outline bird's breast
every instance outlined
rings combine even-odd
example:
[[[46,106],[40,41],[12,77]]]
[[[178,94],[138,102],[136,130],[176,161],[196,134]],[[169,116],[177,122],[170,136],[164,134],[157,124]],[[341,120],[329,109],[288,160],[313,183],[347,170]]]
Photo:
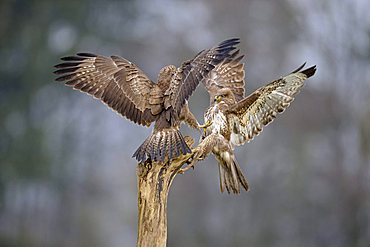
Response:
[[[228,128],[228,124],[227,119],[224,113],[215,105],[214,107],[210,108],[207,112],[205,116],[205,122],[210,121],[213,123],[207,128],[207,132],[220,134],[224,135],[226,133],[224,133],[227,129]]]

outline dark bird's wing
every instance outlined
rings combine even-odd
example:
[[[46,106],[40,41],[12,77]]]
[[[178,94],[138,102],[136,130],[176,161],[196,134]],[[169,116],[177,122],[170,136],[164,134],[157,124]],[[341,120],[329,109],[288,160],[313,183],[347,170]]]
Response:
[[[251,140],[262,131],[262,128],[274,120],[278,113],[282,113],[290,104],[294,100],[294,96],[298,93],[300,88],[304,85],[304,81],[316,73],[316,65],[302,71],[301,70],[304,66],[303,64],[302,66],[288,75],[272,82],[265,86],[258,89],[250,95],[229,108],[227,112],[229,123],[229,127],[232,132],[231,135],[231,142],[235,145],[240,145]]]
[[[213,104],[214,97],[218,90],[224,88],[229,88],[233,93],[237,101],[241,101],[244,97],[245,89],[245,83],[244,79],[245,75],[244,68],[244,63],[240,62],[244,55],[239,55],[239,49],[228,58],[214,68],[203,81],[202,81],[210,96],[210,104]]]
[[[199,53],[191,60],[184,62],[181,67],[177,69],[176,73],[173,77],[168,88],[165,93],[166,98],[165,101],[165,108],[172,106],[177,113],[179,114],[182,107],[201,81],[207,76],[207,74],[226,58],[229,57],[231,52],[236,49],[235,45],[239,44],[239,38],[232,38],[234,39],[229,39],[212,48],[208,50],[204,50]]]
[[[108,57],[85,53],[79,53],[75,56],[71,56],[60,58],[65,61],[55,66],[57,69],[54,73],[60,75],[55,81],[64,81],[66,85],[86,93],[100,100],[118,113],[132,121],[139,124],[148,126],[156,119],[156,115],[160,110],[161,100],[157,101],[150,100],[151,97],[163,99],[159,92],[152,90],[155,85],[136,65],[122,58],[116,56]]]

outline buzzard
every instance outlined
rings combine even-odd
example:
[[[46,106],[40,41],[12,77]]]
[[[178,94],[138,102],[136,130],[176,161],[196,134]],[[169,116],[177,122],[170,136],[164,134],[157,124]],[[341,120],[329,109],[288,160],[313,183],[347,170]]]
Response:
[[[249,188],[248,184],[234,155],[234,146],[243,144],[250,141],[262,131],[263,127],[269,124],[276,117],[278,113],[282,113],[290,104],[303,85],[305,80],[313,75],[316,70],[316,65],[302,71],[304,64],[291,73],[258,89],[247,97],[244,96],[244,64],[239,61],[244,57],[239,55],[239,50],[238,50],[213,69],[203,81],[204,84],[210,96],[210,106],[204,115],[205,121],[208,126],[205,133],[206,137],[203,141],[203,146],[212,147],[212,151],[219,163],[220,183],[221,192],[226,191],[236,193],[240,193],[240,184],[247,192]]]
[[[235,45],[239,43],[239,38],[233,38],[224,41],[210,49],[199,52],[193,59],[186,61],[178,68],[173,65],[166,66],[160,70],[156,84],[151,80],[136,65],[125,59],[117,56],[108,57],[86,53],[78,53],[74,56],[69,56],[61,58],[63,62],[55,66],[57,70],[53,73],[60,75],[55,81],[61,81],[77,90],[84,92],[100,100],[116,112],[139,125],[150,126],[154,121],[154,129],[152,133],[136,151],[133,156],[141,162],[147,159],[164,162],[166,158],[170,160],[184,154],[191,152],[179,130],[180,123],[184,121],[193,127],[198,127],[198,123],[189,110],[187,100],[200,82],[211,70],[229,56],[236,49]]]

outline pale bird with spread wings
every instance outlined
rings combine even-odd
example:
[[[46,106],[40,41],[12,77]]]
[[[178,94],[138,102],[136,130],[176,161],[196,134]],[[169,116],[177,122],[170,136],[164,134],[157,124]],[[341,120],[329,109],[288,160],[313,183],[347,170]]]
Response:
[[[184,121],[192,127],[198,128],[198,122],[188,108],[187,100],[204,77],[236,49],[235,45],[239,44],[239,39],[234,38],[225,41],[210,49],[201,51],[191,60],[185,62],[177,69],[174,65],[168,65],[161,69],[156,83],[150,80],[136,65],[125,59],[117,56],[108,57],[86,53],[79,53],[75,56],[62,57],[63,62],[55,66],[57,70],[53,73],[60,75],[56,80],[61,81],[77,90],[84,92],[100,100],[119,114],[140,125],[149,126],[154,122],[154,129],[152,133],[137,150],[133,155],[139,162],[148,159],[155,161],[161,161],[170,160],[184,154],[191,152],[179,130],[180,123]]]
[[[302,71],[304,64],[293,72],[258,89],[248,96],[244,97],[244,64],[240,62],[243,56],[239,56],[239,50],[238,50],[213,69],[203,81],[204,84],[210,96],[210,106],[204,115],[205,121],[208,126],[205,133],[206,137],[201,144],[202,147],[207,148],[214,154],[219,164],[220,182],[220,186],[222,193],[226,189],[228,193],[239,193],[242,186],[248,192],[249,186],[235,157],[234,152],[234,146],[243,144],[250,141],[262,131],[264,127],[274,120],[278,113],[282,113],[290,104],[303,85],[305,80],[313,75],[316,70],[316,65]]]

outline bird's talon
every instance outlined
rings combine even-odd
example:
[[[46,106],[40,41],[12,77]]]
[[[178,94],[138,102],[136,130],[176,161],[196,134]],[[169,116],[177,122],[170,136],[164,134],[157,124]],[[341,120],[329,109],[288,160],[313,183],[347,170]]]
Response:
[[[205,131],[208,127],[212,125],[212,121],[208,120],[205,124],[201,125],[198,126],[198,127],[203,129]]]

